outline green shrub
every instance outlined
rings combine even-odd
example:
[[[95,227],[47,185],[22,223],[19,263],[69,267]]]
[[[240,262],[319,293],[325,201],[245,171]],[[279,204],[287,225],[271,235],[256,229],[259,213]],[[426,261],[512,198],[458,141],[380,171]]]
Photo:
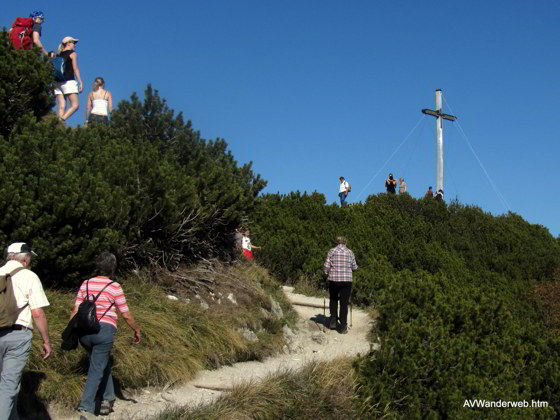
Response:
[[[529,320],[514,317],[511,310],[519,297],[488,285],[481,287],[454,281],[442,275],[435,276],[425,273],[402,273],[393,277],[390,285],[378,297],[380,315],[377,332],[382,337],[380,350],[357,363],[361,387],[360,394],[363,400],[375,402],[376,408],[371,413],[377,417],[389,414],[409,418],[522,418],[526,415],[539,418],[554,418],[559,401],[556,392],[559,386],[558,361],[550,353],[557,351],[560,341],[538,327],[538,319]],[[495,410],[464,408],[465,401],[477,399],[496,401],[547,401],[549,408]]]
[[[36,50],[16,50],[12,47],[10,35],[3,29],[0,33],[0,74],[2,75],[0,83],[0,136],[7,138],[17,121],[24,115],[32,114],[36,121],[47,115],[54,104],[54,80],[53,69],[47,59]]]
[[[266,183],[251,172],[250,164],[238,168],[224,141],[207,142],[197,137],[195,149],[189,140],[194,135],[189,125],[182,124],[181,118],[168,119],[170,111],[160,104],[165,103],[149,86],[142,111],[158,122],[152,131],[136,133],[129,127],[136,126],[147,127],[144,114],[130,112],[129,107],[142,105],[133,97],[132,106],[124,100],[115,112],[115,122],[112,128],[94,124],[89,128],[65,129],[54,120],[38,123],[30,116],[21,117],[8,138],[0,138],[0,175],[3,180],[0,190],[0,209],[4,216],[0,222],[0,241],[5,244],[15,240],[30,242],[41,256],[36,261],[36,270],[47,285],[69,286],[91,272],[93,259],[101,251],[107,249],[117,253],[123,269],[155,264],[174,269],[182,262],[195,262],[203,258],[217,257],[228,258],[233,248],[233,232],[251,208],[258,192]],[[199,158],[189,161],[190,152]]]
[[[316,199],[321,194],[292,193],[285,195],[266,195],[260,199],[252,218],[255,242],[265,247],[256,257],[287,283],[299,278],[313,279],[318,287],[324,280],[320,273],[326,253],[337,235],[346,235],[360,267],[354,274],[353,298],[355,302],[375,306],[378,317],[373,335],[380,338],[380,348],[356,363],[359,384],[358,391],[365,418],[554,418],[560,402],[559,350],[560,340],[545,328],[542,311],[534,298],[534,285],[551,280],[560,263],[559,243],[544,227],[531,225],[513,213],[495,217],[477,208],[454,202],[449,204],[385,194],[367,197],[366,203],[343,208]],[[549,408],[519,409],[477,409],[464,407],[465,400],[547,401]]]

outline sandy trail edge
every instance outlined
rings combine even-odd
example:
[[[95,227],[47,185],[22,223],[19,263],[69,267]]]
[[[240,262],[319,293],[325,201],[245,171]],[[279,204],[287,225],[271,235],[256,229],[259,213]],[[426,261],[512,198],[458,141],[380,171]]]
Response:
[[[166,408],[178,406],[191,406],[210,403],[223,392],[200,387],[230,388],[234,384],[250,381],[259,381],[278,370],[289,369],[295,370],[314,360],[327,361],[343,355],[350,356],[366,353],[375,346],[368,342],[367,336],[371,329],[373,319],[365,312],[354,308],[352,315],[352,326],[345,336],[323,327],[323,299],[293,293],[293,287],[283,286],[284,291],[290,301],[317,305],[320,307],[294,306],[299,316],[297,327],[290,346],[290,353],[277,355],[260,362],[255,361],[238,363],[215,370],[203,370],[192,380],[174,388],[151,388],[141,390],[129,397],[134,401],[117,400],[112,414],[108,416],[99,416],[100,419],[123,420],[138,420],[153,416]],[[53,408],[50,413],[52,419],[63,420],[78,419],[76,413],[61,412]],[[327,298],[326,303],[326,317],[329,313]]]

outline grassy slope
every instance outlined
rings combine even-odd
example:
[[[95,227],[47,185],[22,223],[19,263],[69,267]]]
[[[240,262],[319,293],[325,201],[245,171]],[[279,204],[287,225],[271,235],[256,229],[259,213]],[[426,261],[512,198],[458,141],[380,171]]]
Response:
[[[205,265],[170,273],[159,273],[158,279],[181,298],[177,301],[168,299],[162,288],[150,281],[148,273],[132,274],[121,280],[130,308],[141,327],[143,339],[139,346],[132,345],[132,332],[124,322],[120,322],[115,345],[113,374],[118,388],[134,388],[164,385],[190,379],[202,368],[214,367],[240,360],[259,359],[274,352],[283,346],[282,326],[293,321],[295,316],[277,283],[261,267],[244,262],[228,267],[217,265]],[[87,372],[87,356],[84,349],[65,353],[60,350],[60,335],[68,320],[74,298],[74,292],[66,293],[46,291],[51,305],[47,310],[50,332],[54,353],[46,362],[40,359],[41,340],[36,336],[33,342],[33,351],[24,377],[19,406],[20,412],[39,411],[46,402],[73,408],[79,400]],[[248,343],[236,330],[242,327],[253,329],[259,338],[259,343]],[[270,314],[271,296],[279,302],[284,312],[284,318],[275,318]],[[198,299],[203,299],[210,305],[210,309],[202,309]],[[233,294],[236,304],[227,299],[229,293]]]

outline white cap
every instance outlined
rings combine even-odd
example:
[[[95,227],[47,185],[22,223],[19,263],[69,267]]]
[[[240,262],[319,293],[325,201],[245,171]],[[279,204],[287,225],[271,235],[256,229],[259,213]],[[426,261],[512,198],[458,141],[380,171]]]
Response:
[[[77,43],[80,40],[70,36],[66,36],[64,39],[63,37],[62,44],[66,44],[68,42],[73,41]]]
[[[27,243],[21,242],[17,242],[10,245],[9,245],[7,249],[7,253],[30,253],[35,256],[37,256],[37,255],[31,248]]]

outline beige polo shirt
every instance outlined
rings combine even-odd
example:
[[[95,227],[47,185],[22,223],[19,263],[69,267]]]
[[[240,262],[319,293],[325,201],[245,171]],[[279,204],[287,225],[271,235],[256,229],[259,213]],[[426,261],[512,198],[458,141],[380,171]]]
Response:
[[[23,269],[17,273],[12,277],[12,281],[14,293],[19,308],[24,307],[16,320],[16,324],[26,326],[24,327],[33,328],[32,317],[31,310],[43,307],[50,306],[43,289],[42,285],[38,276],[29,269]],[[23,266],[20,262],[13,260],[9,260],[4,266],[0,267],[0,274],[10,273],[17,268]]]

